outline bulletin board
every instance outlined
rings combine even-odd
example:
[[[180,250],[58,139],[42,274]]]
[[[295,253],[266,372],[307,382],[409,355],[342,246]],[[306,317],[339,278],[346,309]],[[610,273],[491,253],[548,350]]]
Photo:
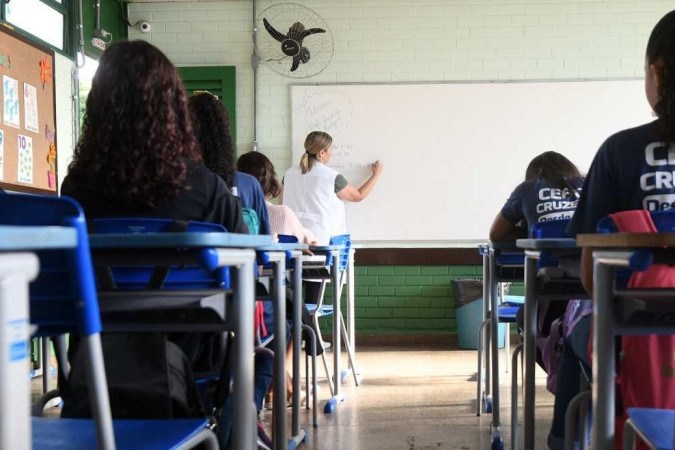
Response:
[[[54,61],[54,51],[33,42],[10,29],[5,25],[0,25],[0,187],[9,191],[48,194],[56,194],[58,189],[55,106]]]

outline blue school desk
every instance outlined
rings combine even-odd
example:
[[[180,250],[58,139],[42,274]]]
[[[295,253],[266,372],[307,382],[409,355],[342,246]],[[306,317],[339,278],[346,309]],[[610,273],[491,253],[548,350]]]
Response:
[[[31,449],[30,380],[27,374],[27,366],[29,342],[29,283],[37,276],[39,264],[38,258],[30,251],[48,249],[73,248],[78,244],[75,228],[56,227],[0,226],[0,399],[0,448]]]
[[[256,254],[254,249],[263,248],[272,244],[270,236],[227,233],[195,232],[181,232],[177,233],[154,233],[132,234],[125,233],[97,234],[90,235],[90,244],[94,263],[109,265],[112,258],[118,264],[125,259],[132,261],[140,255],[146,258],[157,258],[158,263],[169,264],[173,258],[194,264],[202,264],[210,269],[226,266],[230,266],[233,272],[234,292],[234,330],[237,335],[245,337],[234,341],[233,355],[234,369],[233,373],[236,384],[233,395],[234,414],[233,421],[232,448],[239,450],[255,448],[256,438],[256,413],[253,402],[253,341],[254,331],[253,326],[255,295],[254,278]]]
[[[524,450],[534,450],[535,422],[535,384],[537,317],[537,301],[539,297],[551,300],[566,300],[587,297],[579,280],[572,280],[563,290],[548,290],[544,293],[540,292],[537,279],[537,264],[543,252],[549,252],[553,254],[574,251],[578,249],[575,239],[571,238],[543,238],[539,239],[520,239],[516,241],[518,247],[525,250],[525,282],[524,327],[524,414]],[[517,422],[517,417],[512,417],[512,422]],[[515,436],[511,437],[515,445]]]
[[[504,448],[501,433],[499,383],[499,310],[497,288],[500,282],[522,281],[523,277],[523,259],[522,250],[517,248],[514,241],[506,241],[502,242],[492,242],[480,245],[479,250],[483,257],[483,320],[490,316],[490,325],[487,333],[488,339],[483,339],[486,348],[485,369],[485,392],[481,393],[482,385],[482,371],[480,358],[477,373],[477,415],[481,414],[481,407],[485,404],[486,411],[492,413],[491,432],[491,449],[496,450]],[[511,430],[515,430],[514,425]]]
[[[615,267],[643,270],[645,261],[652,263],[648,259],[653,258],[655,263],[673,264],[675,257],[675,233],[611,233],[607,234],[581,234],[576,237],[580,246],[594,247],[593,258],[594,264],[593,355],[593,385],[592,389],[593,405],[593,428],[592,432],[593,448],[597,450],[609,450],[613,448],[615,424],[615,358],[615,346],[614,335],[619,334],[674,334],[673,321],[663,320],[634,323],[627,323],[616,317],[621,306],[629,304],[635,306],[637,298],[646,310],[655,313],[664,312],[672,316],[674,309],[675,289],[616,289],[615,284]]]
[[[268,261],[273,264],[273,274],[275,301],[274,315],[275,355],[285,355],[285,339],[286,303],[284,284],[286,268],[286,259],[292,263],[293,282],[293,325],[292,329],[293,361],[293,374],[300,374],[300,364],[302,321],[302,261],[303,251],[308,249],[308,244],[290,243],[276,243],[257,249],[266,253]],[[286,402],[285,395],[275,395],[273,400],[274,422],[274,430],[273,437],[275,450],[288,448],[293,449],[297,448],[306,438],[306,431],[300,428],[300,395],[301,391],[300,376],[293,376],[293,388],[291,430],[290,440],[286,444]],[[274,392],[286,392],[285,378],[286,374],[285,358],[276,356],[274,364]]]

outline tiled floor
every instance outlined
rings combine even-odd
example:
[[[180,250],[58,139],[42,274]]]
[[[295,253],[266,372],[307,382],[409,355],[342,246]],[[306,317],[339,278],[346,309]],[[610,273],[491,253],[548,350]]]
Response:
[[[301,424],[308,432],[308,440],[302,448],[309,450],[345,449],[350,450],[409,450],[438,449],[451,450],[490,449],[489,425],[492,417],[487,413],[479,417],[475,416],[476,376],[476,352],[435,348],[365,347],[358,347],[357,362],[362,378],[362,385],[355,387],[352,378],[346,378],[344,386],[345,400],[332,415],[323,414],[323,405],[329,394],[325,381],[320,382],[319,423],[315,430],[311,425],[311,412],[303,409],[301,413]],[[553,397],[546,391],[544,373],[540,372],[537,380],[536,449],[546,449],[546,437],[552,413]],[[501,416],[504,448],[510,448],[510,373],[501,376]],[[41,389],[41,380],[36,377],[34,387],[36,392]],[[264,412],[264,420],[269,421],[270,412]],[[323,376],[323,369],[319,362],[319,373]],[[290,427],[290,407],[288,423]]]
[[[319,426],[313,430],[310,424],[310,411],[302,410],[301,425],[310,432],[304,448],[313,450],[336,449],[404,449],[408,450],[437,449],[490,449],[490,413],[477,417],[475,413],[476,381],[476,352],[440,349],[376,347],[360,347],[357,356],[357,364],[362,375],[362,385],[355,387],[352,378],[347,378],[344,386],[345,400],[332,415],[323,414],[322,407],[325,401],[320,401]],[[553,396],[545,390],[545,374],[541,371],[537,379],[536,449],[546,449],[546,437],[552,414]],[[501,415],[504,448],[510,448],[510,374],[504,374],[500,377],[502,387],[500,391],[502,400]],[[325,400],[330,393],[324,381],[319,398]]]

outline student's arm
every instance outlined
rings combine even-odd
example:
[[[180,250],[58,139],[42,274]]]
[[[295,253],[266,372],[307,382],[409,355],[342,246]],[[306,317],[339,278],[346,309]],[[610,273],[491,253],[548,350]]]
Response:
[[[514,240],[520,238],[526,237],[527,233],[526,227],[519,226],[519,225],[510,221],[503,216],[501,212],[496,215],[490,230],[489,237],[491,241],[499,241]]]
[[[366,182],[358,188],[356,188],[349,184],[338,192],[337,195],[342,200],[353,202],[359,202],[366,198],[373,189],[383,170],[383,164],[376,160],[371,166],[372,173]]]

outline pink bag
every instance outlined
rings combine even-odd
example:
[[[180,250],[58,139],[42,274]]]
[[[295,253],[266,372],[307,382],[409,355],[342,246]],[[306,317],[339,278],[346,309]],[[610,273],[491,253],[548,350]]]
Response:
[[[621,356],[619,361],[617,382],[621,401],[621,412],[616,421],[614,448],[620,450],[622,444],[623,426],[626,419],[626,411],[628,407],[675,408],[675,336],[670,335],[621,336]],[[634,272],[629,281],[629,287],[675,287],[675,268],[667,265],[654,265],[642,272]],[[658,232],[648,211],[642,210],[619,212],[611,216],[619,231],[624,232]],[[639,441],[637,449],[647,449],[646,445]]]

